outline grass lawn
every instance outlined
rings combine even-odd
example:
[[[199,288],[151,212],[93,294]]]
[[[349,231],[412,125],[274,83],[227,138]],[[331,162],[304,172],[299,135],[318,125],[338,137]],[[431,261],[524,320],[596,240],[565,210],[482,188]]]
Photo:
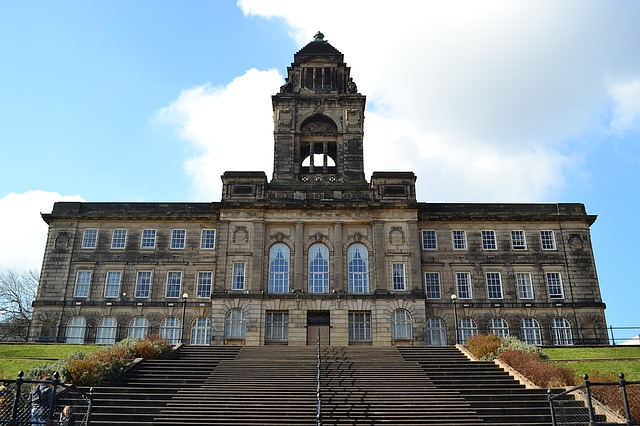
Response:
[[[93,352],[102,346],[88,345],[79,345],[57,344],[46,345],[36,344],[0,344],[0,377],[3,378],[15,379],[20,370],[27,372],[34,366],[50,362],[54,360],[65,358],[70,354],[80,351],[85,352]]]
[[[557,364],[567,367],[574,371],[580,376],[587,372],[591,377],[596,370],[602,373],[612,373],[617,377],[618,373],[623,372],[626,380],[633,381],[640,381],[640,347],[620,346],[613,347],[601,347],[591,348],[587,347],[563,348],[545,348],[544,351],[552,361],[558,361],[567,360],[564,362],[557,362]],[[623,358],[637,358],[634,360],[628,360]]]

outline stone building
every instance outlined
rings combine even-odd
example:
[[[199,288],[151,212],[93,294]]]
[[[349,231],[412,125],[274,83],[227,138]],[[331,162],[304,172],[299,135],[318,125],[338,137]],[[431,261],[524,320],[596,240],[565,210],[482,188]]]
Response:
[[[374,172],[369,182],[364,175],[364,130],[365,96],[359,94],[343,55],[319,35],[294,55],[284,86],[272,97],[274,124],[274,172],[270,182],[264,172],[225,172],[222,177],[223,193],[221,202],[175,203],[127,203],[59,202],[43,218],[50,227],[30,336],[35,341],[110,343],[126,337],[157,333],[172,342],[219,345],[313,344],[318,338],[330,345],[449,345],[480,332],[515,335],[537,345],[563,345],[607,342],[606,324],[591,244],[590,227],[596,219],[580,204],[440,204],[416,201],[415,176],[412,172]]]

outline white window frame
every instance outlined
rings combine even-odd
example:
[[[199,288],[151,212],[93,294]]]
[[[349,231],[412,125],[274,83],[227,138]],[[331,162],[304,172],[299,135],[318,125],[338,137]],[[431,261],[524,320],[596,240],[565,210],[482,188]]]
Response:
[[[180,320],[174,316],[169,316],[162,319],[160,324],[159,329],[160,338],[164,340],[167,344],[172,345],[177,345],[180,341],[181,333],[182,329]]]
[[[365,245],[358,243],[351,244],[347,251],[348,293],[369,293],[369,283],[368,276],[369,272],[368,263],[368,250]]]
[[[541,250],[552,251],[558,250],[557,249],[555,237],[555,234],[553,230],[540,230]]]
[[[99,232],[97,228],[85,228],[83,232],[83,236],[81,245],[81,249],[96,249],[98,240],[98,236]]]
[[[504,319],[500,317],[494,317],[489,321],[489,325],[488,330],[490,334],[496,335],[500,337],[505,337],[510,334],[508,322]]]
[[[122,271],[107,271],[105,281],[104,298],[118,298],[120,295],[120,290],[122,279]]]
[[[446,346],[447,342],[446,323],[441,318],[435,317],[431,317],[426,322],[426,342],[427,346]]]
[[[198,271],[197,276],[196,298],[210,298],[212,293],[213,287],[213,271]]]
[[[74,291],[74,297],[79,298],[88,298],[90,293],[90,289],[92,276],[92,271],[88,270],[77,270]]]
[[[243,261],[232,262],[232,271],[231,290],[241,291],[246,289],[246,276],[247,262]]]
[[[185,249],[186,245],[186,229],[172,229],[171,236],[170,249],[175,250],[181,250]]]
[[[531,317],[527,317],[522,319],[520,323],[520,340],[528,344],[532,344],[538,346],[542,346],[542,338],[540,326],[537,320]]]
[[[202,229],[201,232],[200,248],[203,249],[210,250],[215,249],[216,235],[216,230],[208,228],[209,229]]]
[[[82,316],[76,315],[69,319],[66,326],[65,335],[65,343],[72,344],[85,344],[86,326],[86,318]]]
[[[156,248],[157,234],[157,229],[143,229],[141,235],[140,244],[140,248],[147,250],[154,249]]]
[[[392,287],[393,291],[407,291],[406,274],[406,266],[404,262],[392,262],[391,265]]]
[[[211,341],[211,320],[205,317],[199,317],[195,318],[191,324],[191,345],[210,345]]]
[[[525,300],[530,300],[535,298],[535,296],[531,274],[530,272],[516,272],[515,274],[517,295],[518,299]]]
[[[527,250],[526,232],[523,230],[511,230],[511,243],[513,251],[520,251]]]
[[[452,240],[452,246],[453,250],[467,250],[468,248],[466,230],[451,230]]]
[[[561,272],[551,271],[547,271],[545,274],[545,278],[549,299],[565,299]]]
[[[501,300],[504,296],[501,276],[501,272],[490,271],[485,274],[487,289],[487,298],[491,300]]]
[[[123,250],[126,248],[127,236],[127,229],[113,229],[112,234],[111,249],[118,250]]]
[[[427,299],[441,299],[442,297],[440,274],[441,273],[437,272],[428,271],[424,273],[425,293]],[[437,290],[437,294],[432,290],[436,290],[435,286],[435,281],[437,281]],[[434,276],[436,279],[434,282],[432,279]]]
[[[572,329],[570,322],[565,318],[561,317],[557,317],[552,320],[551,330],[552,332],[553,345],[558,346],[570,346],[574,344],[573,342]]]
[[[180,298],[182,293],[182,283],[183,275],[182,271],[177,271],[168,271],[167,274],[165,294],[165,298]]]
[[[96,331],[96,337],[95,344],[112,344],[116,342],[117,330],[118,327],[116,318],[111,316],[107,316],[101,318],[98,323]]]
[[[348,315],[348,338],[350,343],[363,342],[372,342],[372,337],[371,329],[372,327],[372,319],[370,311],[350,311]]]
[[[289,293],[290,277],[290,249],[288,245],[283,243],[276,243],[269,248],[269,265],[268,288],[268,293]]]
[[[455,272],[456,286],[456,294],[459,299],[473,299],[473,294],[471,276],[470,272]],[[465,288],[463,287],[466,286],[466,293],[460,290]]]
[[[422,246],[423,250],[438,250],[437,237],[437,231],[434,229],[427,229],[422,231]]]
[[[151,290],[152,286],[153,276],[153,272],[148,270],[143,271],[137,271],[136,278],[136,284],[134,294],[134,298],[144,298],[146,299],[150,297]],[[148,274],[148,283],[141,280],[144,277],[146,277],[146,274]],[[142,291],[145,290],[143,286],[147,286],[146,292]]]
[[[238,308],[234,308],[229,310],[225,316],[225,338],[229,338],[236,339],[245,338],[246,334],[246,322],[244,319],[244,312]]]
[[[469,317],[465,317],[460,319],[459,330],[459,343],[464,346],[467,342],[468,338],[474,336],[478,335],[478,327],[477,323],[473,318]]]
[[[413,340],[412,325],[412,318],[411,314],[408,310],[399,308],[393,311],[390,321],[391,329],[391,340]]]
[[[145,317],[141,316],[136,316],[131,319],[128,325],[127,335],[132,338],[143,339],[149,334],[149,321]]]
[[[329,292],[330,281],[330,255],[328,247],[321,243],[315,243],[309,247],[308,258],[308,291],[311,293],[325,293]]]
[[[497,245],[496,230],[482,230],[481,233],[482,246],[483,250],[489,251],[493,251],[497,250]]]

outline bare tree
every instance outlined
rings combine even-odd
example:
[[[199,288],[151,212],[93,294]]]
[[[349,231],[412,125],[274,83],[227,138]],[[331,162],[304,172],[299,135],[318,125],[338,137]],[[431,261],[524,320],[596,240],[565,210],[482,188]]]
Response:
[[[39,281],[39,272],[36,270],[29,270],[19,273],[11,269],[0,272],[0,341],[13,340],[24,340],[27,335],[27,331],[32,317],[33,311],[32,302],[35,300]]]

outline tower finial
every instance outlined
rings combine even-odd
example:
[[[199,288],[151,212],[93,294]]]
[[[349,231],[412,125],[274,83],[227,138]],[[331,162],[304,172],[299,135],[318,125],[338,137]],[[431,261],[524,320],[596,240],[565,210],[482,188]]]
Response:
[[[315,42],[324,41],[324,34],[319,31],[315,34],[314,39]]]

